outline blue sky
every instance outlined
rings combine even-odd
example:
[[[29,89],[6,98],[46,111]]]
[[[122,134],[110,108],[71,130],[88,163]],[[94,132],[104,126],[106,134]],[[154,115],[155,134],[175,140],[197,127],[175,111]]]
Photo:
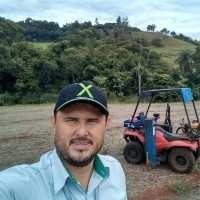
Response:
[[[115,22],[118,16],[128,17],[130,26],[135,26],[145,31],[148,24],[156,24],[156,30],[158,31],[165,27],[171,31],[175,31],[177,33],[182,33],[195,39],[200,40],[200,0],[0,0],[0,16],[16,21],[23,20],[29,17],[40,20],[45,20],[58,22],[61,25],[77,20],[81,22],[90,20],[93,24],[97,16],[100,23],[111,22]]]

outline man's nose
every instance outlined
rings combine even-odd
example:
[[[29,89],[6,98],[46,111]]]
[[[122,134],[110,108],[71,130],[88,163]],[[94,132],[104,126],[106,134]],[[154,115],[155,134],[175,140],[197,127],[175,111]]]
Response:
[[[76,131],[76,134],[80,136],[83,136],[88,135],[88,131],[87,126],[85,123],[80,123]]]

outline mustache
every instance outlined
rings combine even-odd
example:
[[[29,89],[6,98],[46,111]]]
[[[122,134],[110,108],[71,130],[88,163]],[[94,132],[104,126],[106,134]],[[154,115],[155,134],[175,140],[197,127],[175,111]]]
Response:
[[[77,143],[86,143],[93,144],[93,141],[90,139],[86,137],[79,137],[71,139],[70,144]]]

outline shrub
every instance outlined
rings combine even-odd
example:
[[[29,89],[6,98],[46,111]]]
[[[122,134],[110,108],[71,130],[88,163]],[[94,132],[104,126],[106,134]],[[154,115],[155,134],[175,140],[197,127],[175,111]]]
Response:
[[[12,95],[6,92],[7,93],[0,94],[0,106],[9,105],[15,104],[18,103],[18,96],[16,95]]]
[[[152,38],[151,44],[156,47],[163,47],[164,46],[163,41],[161,38],[154,38],[153,40]]]
[[[26,94],[22,96],[21,95],[20,102],[20,103],[25,104],[30,104],[39,103],[40,97],[38,94],[34,93],[28,93]]]
[[[48,103],[55,102],[58,96],[58,94],[45,93],[41,95],[40,98],[40,103]]]

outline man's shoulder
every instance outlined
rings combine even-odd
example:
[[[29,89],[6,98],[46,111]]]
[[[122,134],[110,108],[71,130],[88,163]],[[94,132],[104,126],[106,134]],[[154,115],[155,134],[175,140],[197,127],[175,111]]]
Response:
[[[43,192],[46,188],[45,186],[51,183],[51,160],[49,156],[52,154],[47,153],[43,154],[38,162],[31,164],[16,165],[0,172],[0,199],[20,199],[24,200],[29,199],[37,199],[39,198],[34,198],[34,196],[44,194],[44,192]],[[43,199],[45,198],[40,198]]]
[[[108,175],[104,180],[103,185],[102,183],[101,188],[105,195],[105,197],[110,195],[113,196],[113,199],[127,199],[126,196],[126,180],[123,168],[119,161],[115,158],[111,156],[105,155],[99,155],[100,158],[106,168],[110,168],[108,170]],[[116,191],[116,194],[113,194],[113,191]]]
[[[12,184],[22,183],[26,184],[30,182],[30,180],[34,180],[33,178],[41,177],[41,173],[46,171],[46,170],[49,166],[50,162],[49,164],[47,157],[46,159],[47,154],[43,154],[45,155],[42,155],[39,161],[35,163],[31,164],[23,164],[14,166],[4,170],[0,172],[0,181],[1,183],[5,183],[8,185]]]
[[[99,158],[100,158],[104,165],[105,166],[111,168],[115,167],[120,168],[121,168],[121,163],[115,158],[109,155],[106,155],[98,154]]]
[[[115,158],[112,156],[108,155],[98,154],[98,155],[102,161],[110,163],[114,163],[112,162],[116,163],[119,163],[119,161]]]

